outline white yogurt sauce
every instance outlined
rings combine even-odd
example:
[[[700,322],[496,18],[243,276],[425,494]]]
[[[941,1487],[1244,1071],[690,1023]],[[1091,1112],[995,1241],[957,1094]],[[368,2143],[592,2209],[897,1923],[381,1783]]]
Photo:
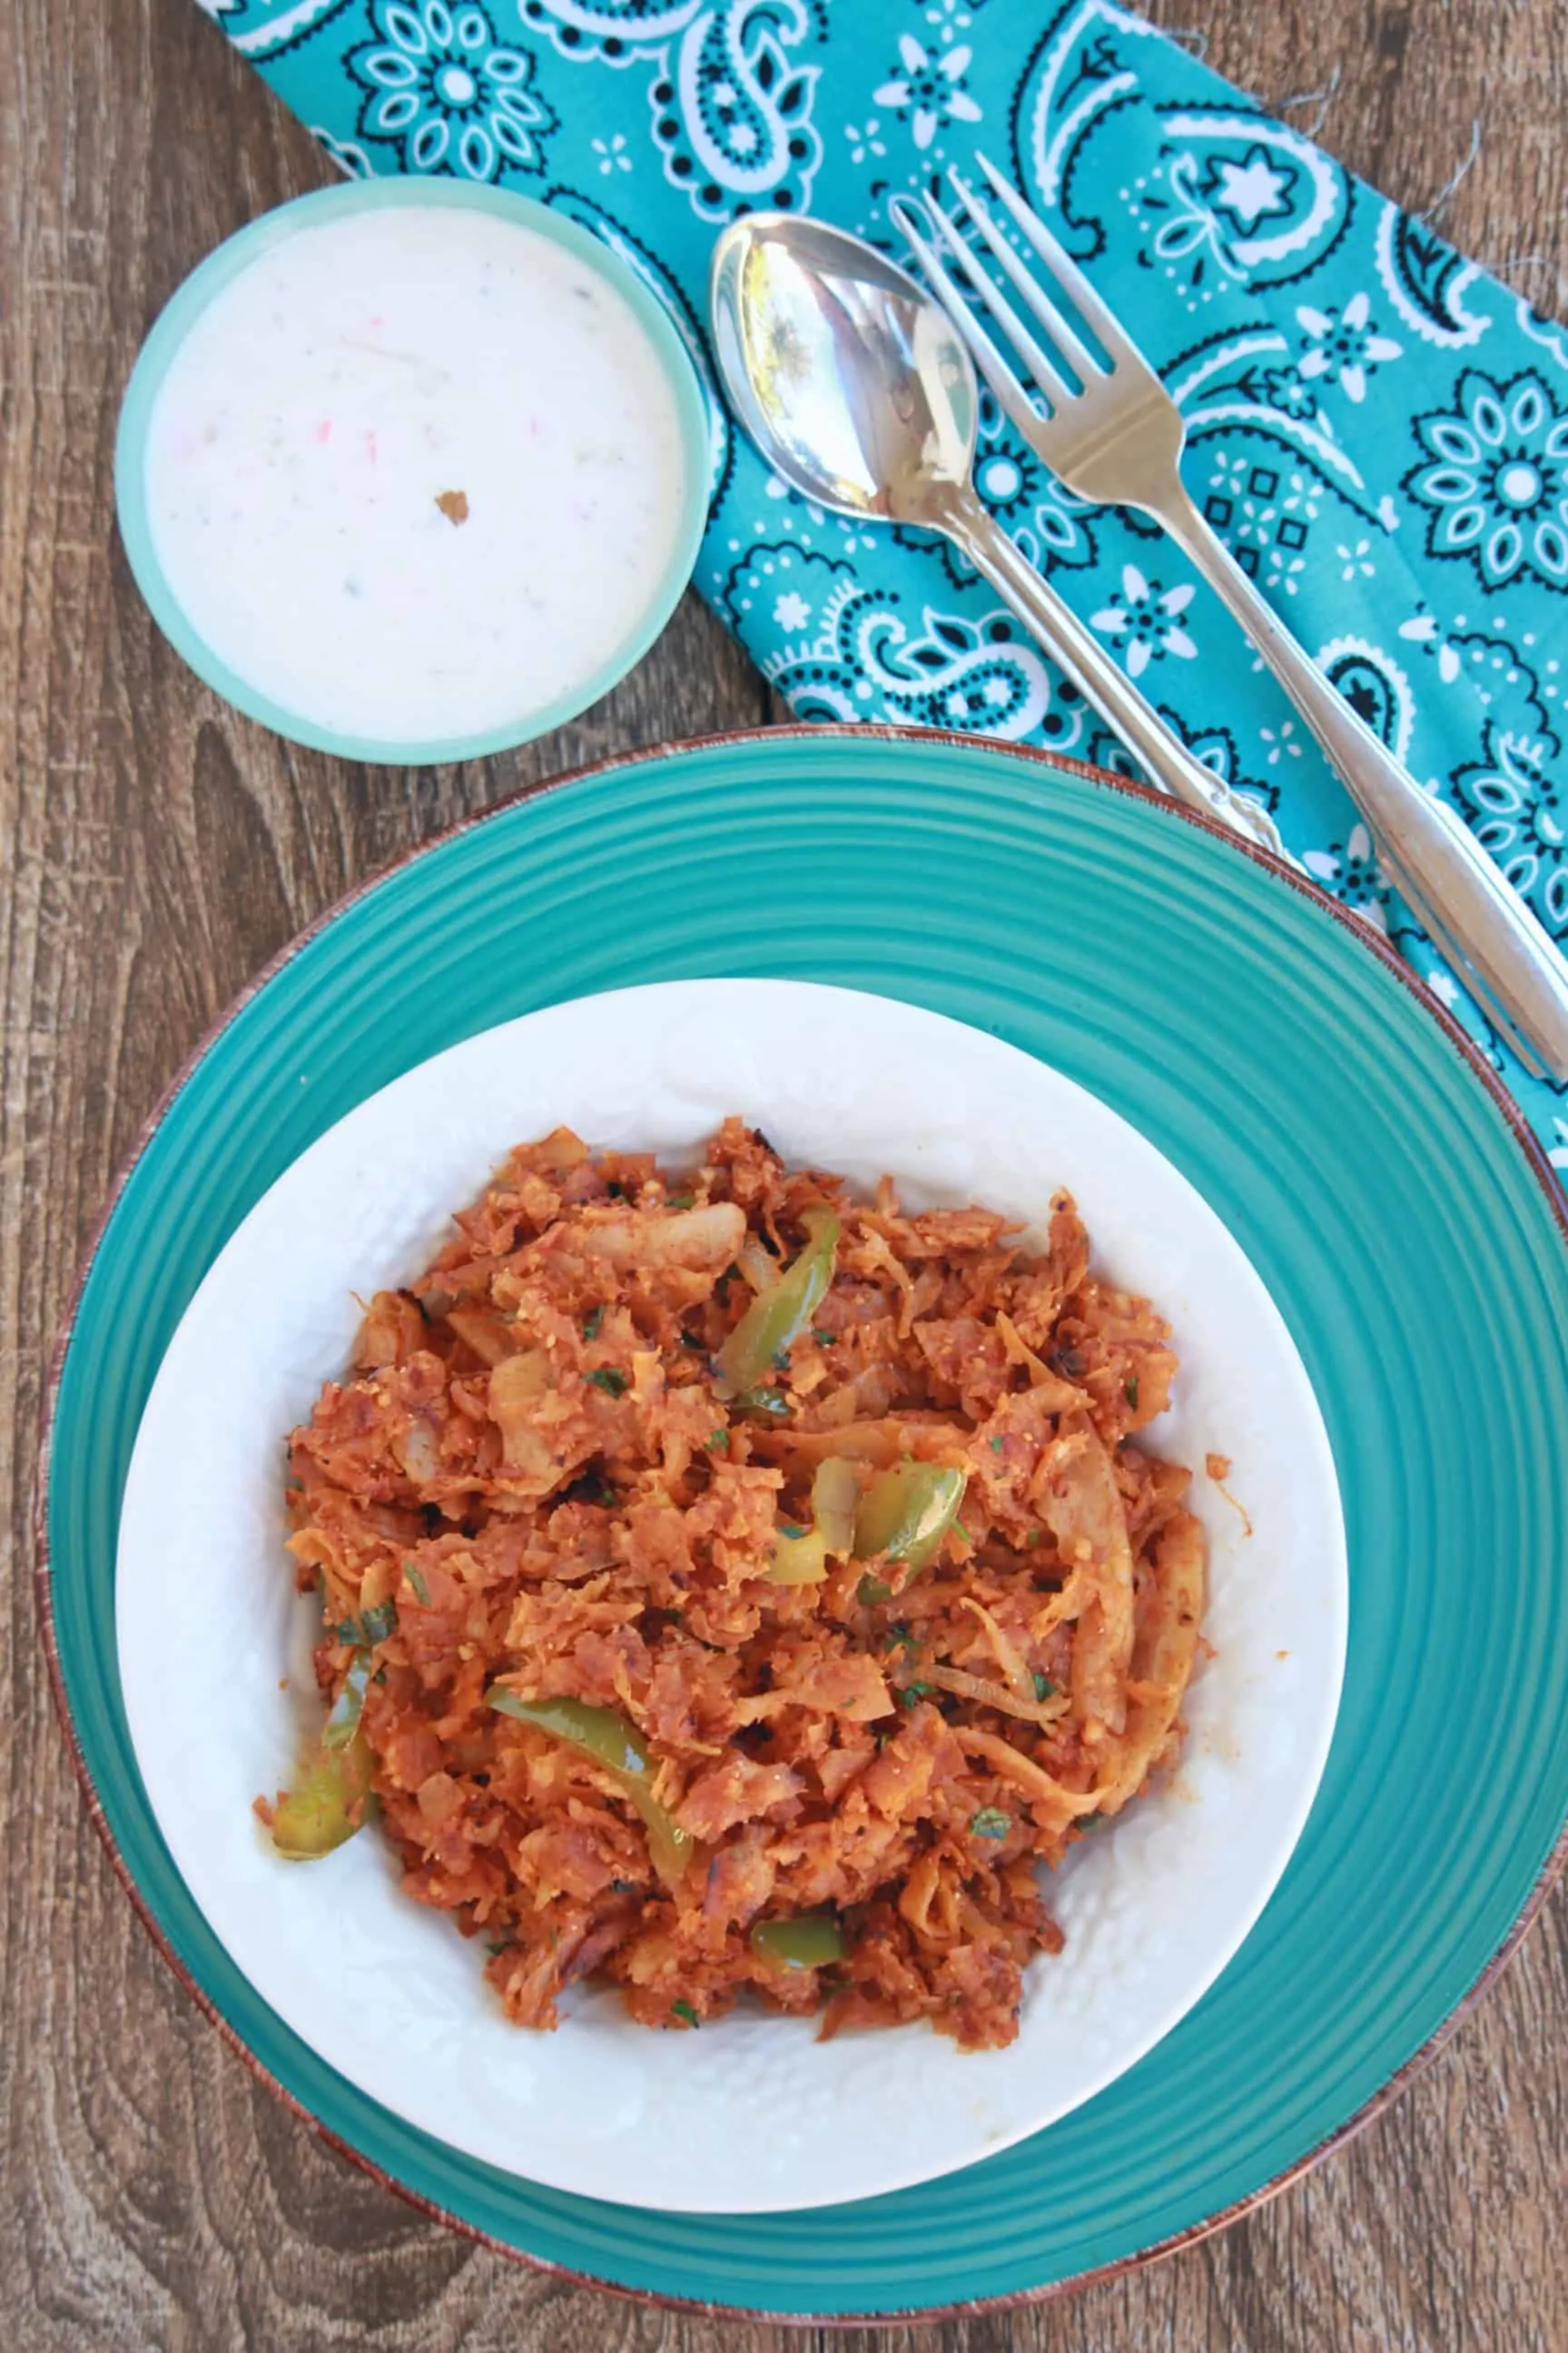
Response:
[[[433,207],[369,210],[302,228],[256,259],[210,302],[174,357],[153,406],[144,459],[147,508],[155,557],[190,623],[235,673],[291,713],[336,733],[416,744],[482,733],[519,721],[587,681],[647,613],[675,547],[687,489],[677,406],[658,355],[627,303],[582,260],[532,230],[477,211]]]

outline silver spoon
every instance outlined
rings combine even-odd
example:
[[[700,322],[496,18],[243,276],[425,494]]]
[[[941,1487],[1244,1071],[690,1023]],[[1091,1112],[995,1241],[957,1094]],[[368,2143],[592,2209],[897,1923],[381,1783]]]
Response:
[[[866,242],[821,222],[778,213],[753,215],[734,223],[719,237],[710,270],[710,315],[720,367],[732,404],[763,454],[784,480],[815,503],[852,517],[918,525],[946,535],[968,558],[1160,786],[1253,845],[1287,855],[1268,813],[1230,788],[1183,745],[1101,644],[1024,557],[980,501],[970,481],[978,421],[978,392],[969,353],[944,313],[914,279]]]

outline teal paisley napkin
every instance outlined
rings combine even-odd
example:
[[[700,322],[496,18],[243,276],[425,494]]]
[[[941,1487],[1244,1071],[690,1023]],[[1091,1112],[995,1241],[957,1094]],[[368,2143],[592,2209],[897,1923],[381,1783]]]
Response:
[[[814,212],[898,250],[886,204],[985,147],[1055,223],[1158,365],[1188,419],[1187,482],[1239,559],[1338,685],[1429,788],[1451,798],[1557,939],[1568,942],[1568,786],[1560,656],[1568,610],[1568,334],[1142,21],[1102,0],[202,0],[233,41],[349,174],[451,174],[502,184],[562,208],[597,232],[665,298],[710,385],[702,326],[707,261],[719,226],[751,207]],[[913,533],[861,529],[812,509],[775,480],[713,401],[713,506],[698,584],[798,714],[967,729],[1118,764],[1117,747],[957,556]],[[976,473],[980,495],[1205,759],[1274,808],[1286,838],[1325,888],[1394,934],[1504,1073],[1559,1169],[1568,1169],[1568,1105],[1513,1064],[1381,884],[1365,831],[1289,707],[1177,554],[1140,520],[1067,496],[987,404]]]

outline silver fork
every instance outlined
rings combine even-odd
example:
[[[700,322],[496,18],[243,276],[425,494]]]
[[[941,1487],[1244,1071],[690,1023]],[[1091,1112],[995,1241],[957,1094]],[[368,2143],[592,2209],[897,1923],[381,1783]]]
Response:
[[[896,198],[889,209],[1008,417],[1068,490],[1095,501],[1137,507],[1158,521],[1222,598],[1295,703],[1370,827],[1386,873],[1529,1070],[1568,1082],[1568,964],[1458,817],[1421,787],[1332,687],[1260,595],[1187,493],[1179,473],[1185,424],[1170,395],[1115,316],[1037,215],[984,156],[975,158],[995,196],[1105,350],[1100,360],[1011,245],[988,207],[954,170],[948,176],[963,214],[1054,348],[1047,351],[986,271],[952,218],[933,199]],[[1039,399],[1032,399],[938,248],[943,248],[1030,373]]]

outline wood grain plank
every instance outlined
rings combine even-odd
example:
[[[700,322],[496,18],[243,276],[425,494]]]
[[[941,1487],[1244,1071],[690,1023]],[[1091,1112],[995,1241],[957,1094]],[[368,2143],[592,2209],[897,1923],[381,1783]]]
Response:
[[[329,176],[318,153],[188,0],[12,0],[0,54],[0,1796],[9,1833],[0,1918],[0,2331],[26,2353],[339,2348],[415,2353],[782,2353],[791,2333],[648,2310],[531,2274],[439,2230],[335,2157],[251,2079],[153,1953],[84,1819],[44,1685],[26,1577],[26,1509],[43,1364],[81,1241],[142,1118],[195,1038],[260,962],[354,880],[439,826],[556,768],[626,746],[766,716],[762,682],[694,599],[634,678],[570,729],[510,758],[430,772],[358,769],[281,744],[225,710],[182,669],[142,609],[111,533],[110,456],[116,404],[140,339],[162,301],[209,248],[259,210]],[[1092,2353],[1119,2345],[1188,2353],[1539,2351],[1568,2346],[1568,1895],[1560,1894],[1495,1993],[1399,2105],[1351,2147],[1236,2229],[1154,2269],[1044,2307],[925,2327],[805,2334],[870,2353]],[[1443,229],[1543,307],[1568,308],[1568,48],[1554,0],[1160,0],[1155,18],[1205,46],[1209,60],[1408,204],[1430,206],[1477,149],[1442,208]]]

